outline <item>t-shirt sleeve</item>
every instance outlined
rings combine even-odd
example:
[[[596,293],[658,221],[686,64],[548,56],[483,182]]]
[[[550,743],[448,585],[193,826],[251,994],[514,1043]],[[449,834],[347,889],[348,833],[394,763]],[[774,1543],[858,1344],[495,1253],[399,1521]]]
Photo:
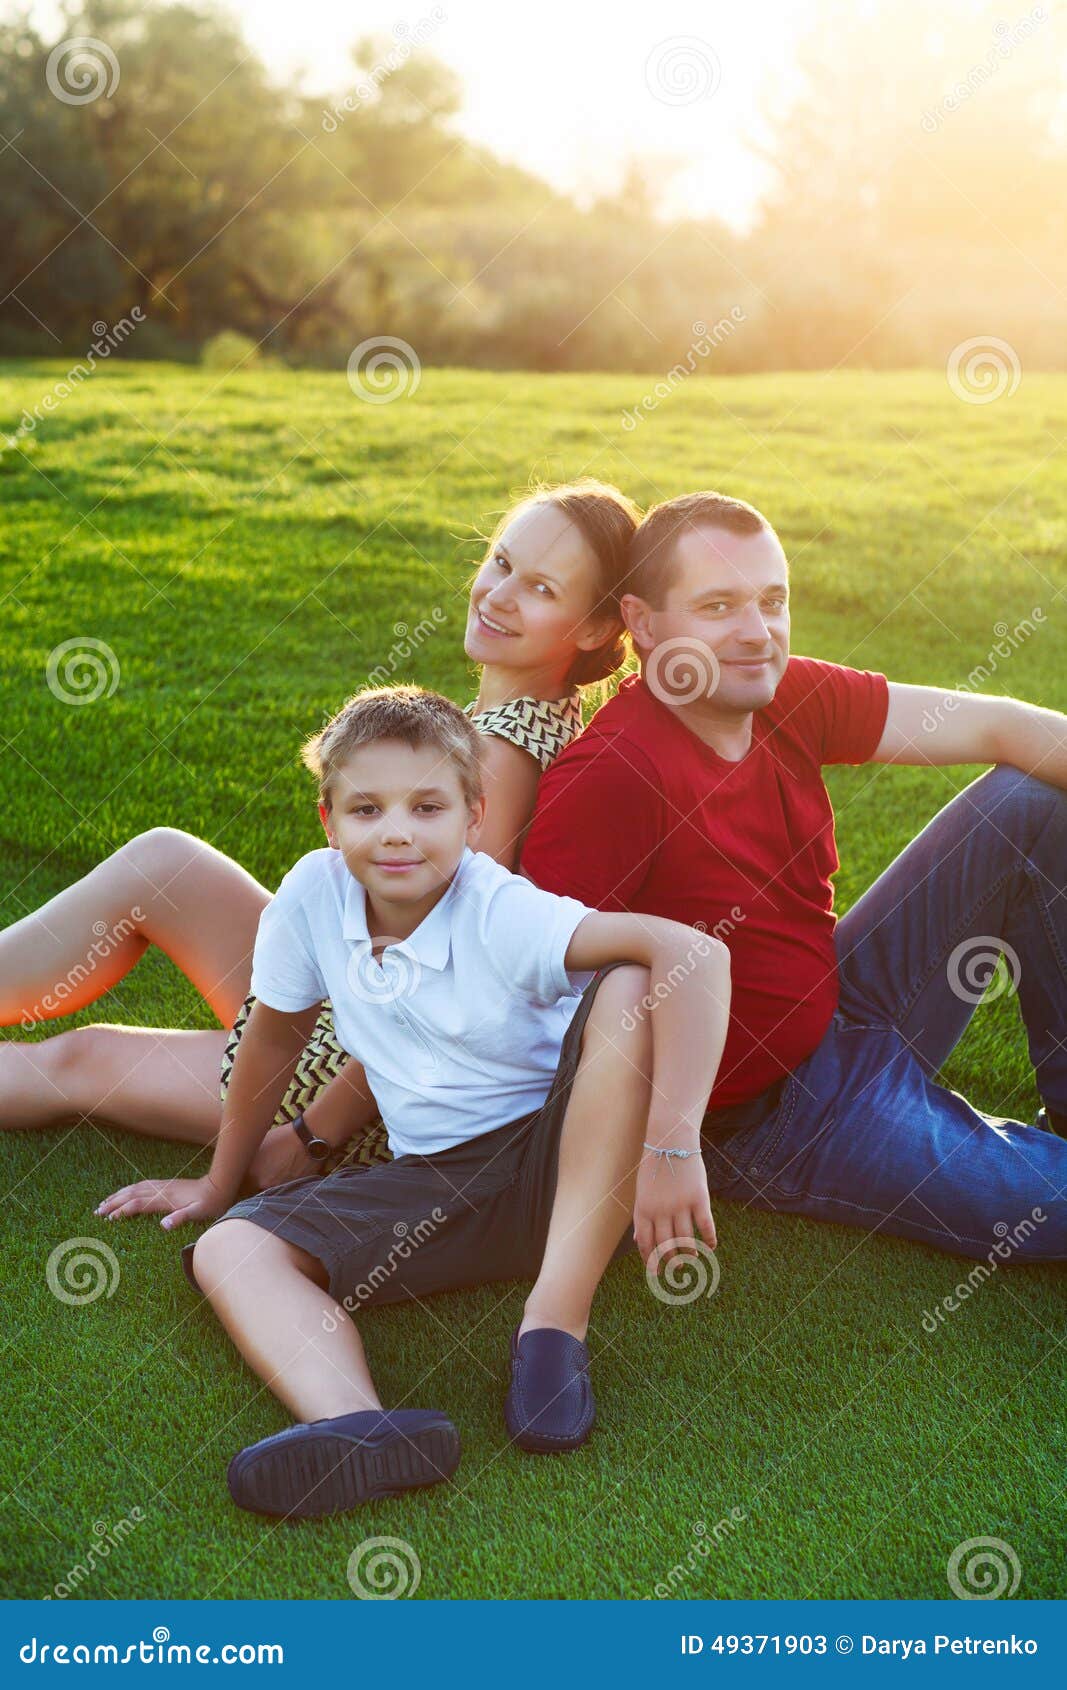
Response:
[[[563,996],[578,995],[589,980],[589,973],[568,973],[564,959],[573,934],[590,910],[575,898],[550,894],[519,875],[508,875],[492,890],[483,911],[480,936],[484,952],[505,986],[541,1004],[552,1004]]]
[[[888,713],[888,682],[884,673],[856,669],[816,659],[791,658],[774,703],[793,728],[801,731],[821,764],[860,764],[871,760],[880,741]]]
[[[260,917],[253,955],[251,992],[269,1007],[285,1013],[295,1013],[323,1000],[328,994],[314,951],[307,908],[312,876],[307,866],[308,859],[303,859],[284,877],[277,892]]]
[[[630,909],[648,873],[658,845],[666,833],[665,803],[655,771],[645,753],[626,743],[622,734],[598,735],[587,729],[549,768],[541,780],[534,814],[521,855],[521,872],[547,891],[575,896],[593,910],[614,911]]]

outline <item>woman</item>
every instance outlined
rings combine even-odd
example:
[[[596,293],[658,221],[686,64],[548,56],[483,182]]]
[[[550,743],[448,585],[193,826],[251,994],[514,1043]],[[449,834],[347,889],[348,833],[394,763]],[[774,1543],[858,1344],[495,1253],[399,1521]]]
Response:
[[[28,1025],[80,1009],[117,984],[153,943],[181,968],[229,1032],[92,1025],[36,1043],[0,1043],[0,1087],[6,1128],[46,1127],[89,1118],[152,1137],[205,1146],[215,1138],[221,1117],[220,1070],[224,1088],[246,1014],[252,955],[260,914],[273,895],[235,862],[204,841],[176,829],[154,828],[130,841],[74,885],[0,934],[0,1025]],[[488,812],[480,848],[514,868],[544,766],[581,730],[580,688],[612,675],[626,654],[619,605],[638,510],[619,490],[591,480],[537,491],[503,517],[471,586],[464,645],[468,657],[481,666],[477,698],[466,708],[486,735],[485,771]],[[300,1115],[302,1130],[339,1148],[378,1114],[358,1066],[337,1047],[327,1007],[311,1038],[274,1124],[286,1128]],[[258,1187],[322,1170],[294,1131],[269,1133],[251,1174]],[[124,1213],[120,1191],[108,1204],[111,1217]],[[374,1142],[357,1153],[366,1160],[384,1153]]]

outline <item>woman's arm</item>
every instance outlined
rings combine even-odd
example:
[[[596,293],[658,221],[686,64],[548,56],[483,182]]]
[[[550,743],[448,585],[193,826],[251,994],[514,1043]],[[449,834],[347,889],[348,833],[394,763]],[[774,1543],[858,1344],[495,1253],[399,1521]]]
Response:
[[[482,765],[487,806],[485,819],[478,837],[477,849],[493,857],[512,872],[516,869],[520,850],[533,813],[541,772],[538,763],[530,753],[497,735],[486,735],[482,755]]]

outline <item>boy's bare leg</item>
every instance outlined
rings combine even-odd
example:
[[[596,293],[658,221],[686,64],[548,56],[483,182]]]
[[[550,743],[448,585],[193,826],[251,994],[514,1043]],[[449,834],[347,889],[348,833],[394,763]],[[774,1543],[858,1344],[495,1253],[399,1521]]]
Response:
[[[356,1326],[325,1289],[326,1275],[316,1258],[249,1221],[234,1219],[220,1223],[201,1236],[195,1247],[194,1266],[197,1281],[244,1359],[302,1424],[381,1407]]]
[[[271,895],[251,874],[205,841],[180,830],[160,826],[137,836],[49,901],[0,933],[0,1025],[9,1026],[66,1016],[92,1002],[123,979],[150,946],[157,945],[183,971],[225,1026],[231,1026],[249,989],[252,954],[259,918]]]
[[[585,1339],[594,1293],[633,1214],[637,1174],[649,1115],[652,1043],[648,1014],[633,1014],[649,990],[649,971],[636,966],[616,967],[600,984],[582,1035],[580,1063],[571,1089],[560,1144],[556,1194],[541,1270],[525,1306],[519,1333],[538,1327],[552,1327]]]

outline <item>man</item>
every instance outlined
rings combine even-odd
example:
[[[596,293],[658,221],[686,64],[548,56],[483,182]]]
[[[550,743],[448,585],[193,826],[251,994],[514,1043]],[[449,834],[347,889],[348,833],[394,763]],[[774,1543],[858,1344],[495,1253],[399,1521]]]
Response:
[[[630,586],[620,605],[643,666],[544,775],[521,866],[540,886],[603,910],[628,909],[704,926],[730,945],[733,983],[730,1029],[701,1136],[710,1189],[740,1202],[906,1236],[964,1256],[985,1257],[1011,1233],[1011,1259],[1059,1259],[1067,1251],[1067,1033],[1067,717],[1020,701],[888,682],[884,675],[789,655],[789,572],[781,543],[764,516],[745,503],[709,491],[653,507],[635,536]],[[833,915],[830,876],[838,865],[825,763],[995,764],[945,806],[839,923]],[[1015,979],[1049,1131],[983,1113],[933,1079],[960,1037],[1001,954]]]

